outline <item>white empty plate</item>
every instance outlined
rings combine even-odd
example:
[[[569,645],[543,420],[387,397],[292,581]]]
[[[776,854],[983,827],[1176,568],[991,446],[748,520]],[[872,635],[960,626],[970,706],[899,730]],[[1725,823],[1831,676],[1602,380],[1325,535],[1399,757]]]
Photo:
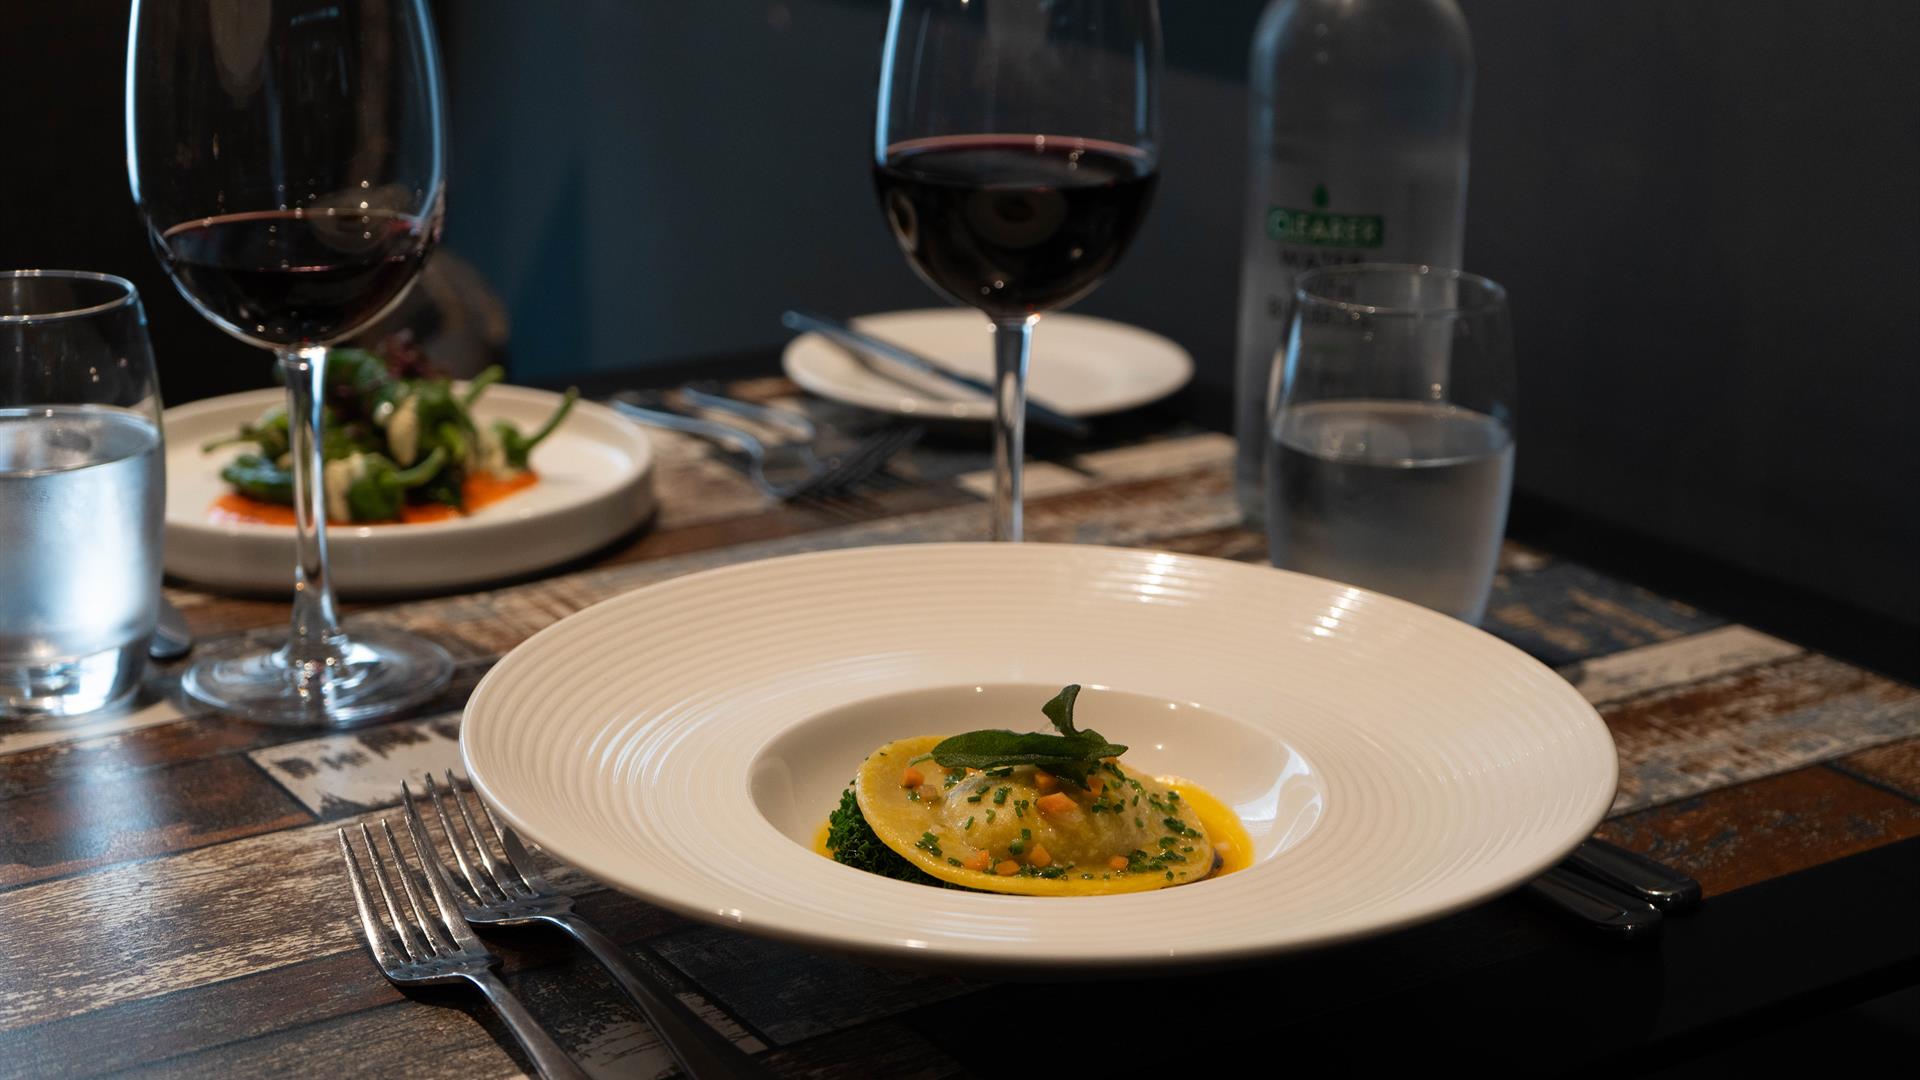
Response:
[[[1045,315],[1034,328],[1028,389],[1033,398],[1068,416],[1095,416],[1143,406],[1175,392],[1191,378],[1193,366],[1188,352],[1165,337],[1123,323],[1072,314]],[[786,375],[806,390],[834,400],[900,415],[983,422],[993,420],[991,397],[909,372],[882,374],[817,333],[805,333],[791,340],[782,356]],[[960,309],[930,309],[866,315],[848,320],[853,327],[907,348],[954,372],[983,379],[993,377],[991,326],[981,313]]]
[[[441,522],[328,526],[329,549],[335,589],[343,595],[395,595],[468,586],[531,573],[593,551],[641,524],[652,510],[652,453],[645,432],[602,405],[580,400],[558,430],[534,450],[531,464],[540,482],[463,517]],[[218,476],[222,466],[251,448],[239,445],[203,452],[201,444],[233,433],[285,399],[282,390],[261,390],[213,398],[164,410],[167,470],[164,567],[169,575],[214,588],[290,594],[293,584],[293,530],[285,526],[217,520],[209,513],[215,501],[230,490]],[[482,424],[506,418],[527,432],[536,429],[561,403],[560,395],[544,390],[498,385],[486,391],[474,413]]]
[[[481,793],[524,835],[603,882],[692,918],[803,945],[938,968],[992,972],[1142,970],[1243,961],[1387,930],[1467,906],[1527,881],[1586,839],[1611,802],[1617,777],[1613,741],[1592,707],[1552,671],[1491,635],[1409,603],[1316,578],[1241,563],[1145,551],[1043,544],[949,544],[848,550],[781,558],[690,575],[615,598],[549,627],[503,658],[471,696],[460,735],[466,767]],[[1076,720],[1131,748],[1125,760],[1146,772],[1187,776],[1236,809],[1256,848],[1249,870],[1156,892],[1086,897],[1021,897],[938,889],[870,875],[823,858],[809,845],[864,755],[890,739],[984,727],[1043,728],[1038,706],[1067,682],[1085,683]]]

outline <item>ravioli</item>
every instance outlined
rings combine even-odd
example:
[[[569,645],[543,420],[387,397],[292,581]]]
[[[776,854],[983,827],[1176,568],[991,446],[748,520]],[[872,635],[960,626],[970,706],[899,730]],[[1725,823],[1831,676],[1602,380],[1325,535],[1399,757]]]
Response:
[[[940,735],[902,739],[879,748],[860,766],[853,788],[859,809],[882,843],[931,876],[970,889],[1038,896],[1089,895],[1146,891],[1199,881],[1214,871],[1216,855],[1213,839],[1192,802],[1181,795],[1179,788],[1107,761],[1093,772],[1084,788],[1026,764],[983,770],[943,769],[930,757]]]

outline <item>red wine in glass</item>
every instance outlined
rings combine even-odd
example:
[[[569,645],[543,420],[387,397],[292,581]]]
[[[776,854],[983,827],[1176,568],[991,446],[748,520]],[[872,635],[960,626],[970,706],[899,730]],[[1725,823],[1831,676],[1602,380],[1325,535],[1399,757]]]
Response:
[[[162,262],[184,292],[205,313],[250,338],[274,345],[331,340],[372,320],[394,301],[413,279],[432,241],[418,218],[390,212],[319,210],[254,211],[193,220],[168,229],[155,240]]]
[[[1107,141],[1053,136],[996,134],[919,138],[891,145],[875,170],[876,183],[891,228],[916,270],[936,289],[999,320],[1021,318],[1064,306],[1086,295],[1112,270],[1136,233],[1150,203],[1156,179],[1150,158],[1138,149]]]

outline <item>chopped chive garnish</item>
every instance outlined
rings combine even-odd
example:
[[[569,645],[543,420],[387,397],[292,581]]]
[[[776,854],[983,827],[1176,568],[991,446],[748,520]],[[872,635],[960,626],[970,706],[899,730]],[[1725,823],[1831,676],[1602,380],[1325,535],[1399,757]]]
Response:
[[[1004,805],[1012,788],[1003,786],[995,790],[994,797],[994,801],[995,805]]]

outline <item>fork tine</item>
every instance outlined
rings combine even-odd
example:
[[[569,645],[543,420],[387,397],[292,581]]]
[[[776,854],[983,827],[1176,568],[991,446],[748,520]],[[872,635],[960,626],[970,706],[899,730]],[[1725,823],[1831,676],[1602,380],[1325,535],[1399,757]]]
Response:
[[[533,893],[544,893],[550,891],[550,886],[539,873],[535,861],[510,827],[502,826],[485,801],[480,799],[480,806],[501,841],[508,863]]]
[[[454,855],[456,862],[478,901],[482,903],[494,903],[504,898],[491,886],[468,860],[460,836],[443,804],[438,786],[430,773],[425,776],[425,790],[433,805],[443,833]]]
[[[503,827],[484,799],[479,797],[469,781],[466,786],[469,798],[479,806],[482,816],[505,851],[506,868],[511,870],[518,880],[518,887],[524,888],[528,895],[543,891],[546,887],[536,870],[531,858],[509,829]],[[519,853],[519,858],[514,857],[517,849]]]
[[[873,444],[857,465],[841,478],[841,489],[846,490],[868,482],[887,467],[893,457],[922,436],[924,429],[915,425],[911,426],[890,428],[873,437]]]
[[[463,949],[476,947],[479,943],[463,914],[453,891],[454,887],[421,818],[413,810],[410,797],[403,783],[403,796],[408,805],[407,829],[416,854],[425,870],[425,878],[442,915],[442,921],[456,943]]]
[[[437,925],[438,921],[423,903],[415,885],[415,873],[400,851],[393,832],[388,821],[382,818],[381,825],[388,849],[396,866],[396,872],[410,908],[414,915],[414,925],[421,930],[435,953],[444,955],[454,952],[454,947]]]
[[[376,884],[382,895],[403,949],[411,960],[425,960],[432,956],[424,941],[419,938],[417,929],[412,927],[401,912],[393,893],[377,847],[367,826],[362,822],[360,829]]]
[[[430,884],[436,880],[446,887],[449,897],[458,892],[458,899],[462,906],[473,898],[471,893],[463,891],[465,887],[453,880],[446,869],[446,865],[426,828],[417,808],[409,782],[403,780],[401,805],[408,833],[421,860],[425,874]],[[441,890],[434,891],[436,902],[442,902]]]
[[[396,955],[385,928],[371,909],[362,871],[355,856],[345,828],[339,828],[337,834],[365,937],[377,963],[385,970],[404,963],[404,959]]]
[[[453,773],[449,768],[445,773],[450,796],[458,807],[468,835],[473,840],[481,862],[503,896],[510,898],[514,891],[512,880],[503,873],[492,853],[491,847],[476,826],[466,801],[462,796]]]
[[[837,494],[850,487],[884,460],[885,440],[879,436],[873,436],[858,444],[831,467],[804,483],[794,492],[794,496],[806,495],[817,498]]]

